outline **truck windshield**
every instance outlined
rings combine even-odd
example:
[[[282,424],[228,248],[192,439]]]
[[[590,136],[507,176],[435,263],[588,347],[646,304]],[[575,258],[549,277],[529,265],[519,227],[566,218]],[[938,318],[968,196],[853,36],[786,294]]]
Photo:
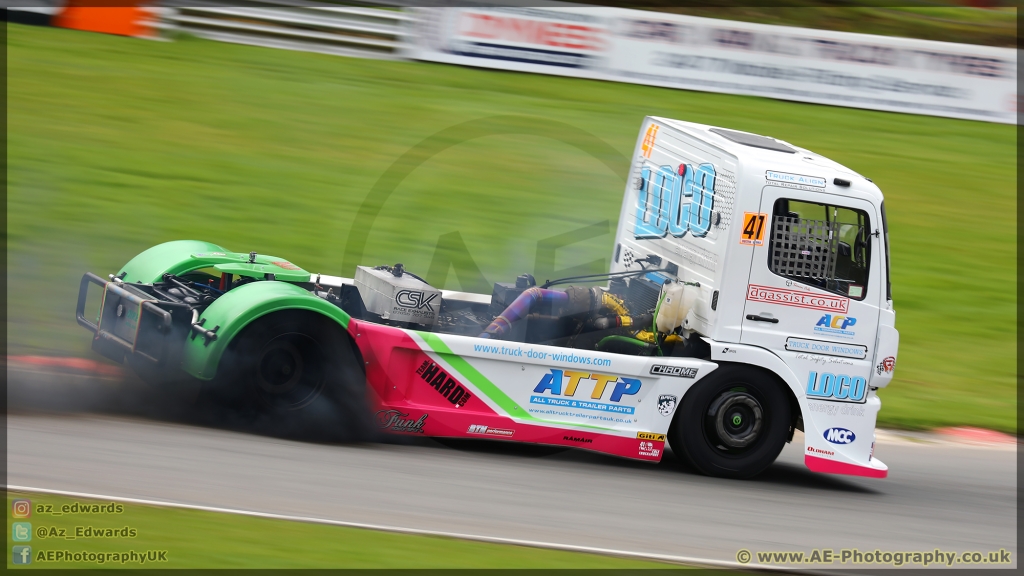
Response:
[[[773,273],[858,300],[866,296],[870,258],[870,245],[867,236],[870,226],[868,216],[864,211],[845,207],[787,199],[781,199],[775,202],[768,254],[769,268]]]

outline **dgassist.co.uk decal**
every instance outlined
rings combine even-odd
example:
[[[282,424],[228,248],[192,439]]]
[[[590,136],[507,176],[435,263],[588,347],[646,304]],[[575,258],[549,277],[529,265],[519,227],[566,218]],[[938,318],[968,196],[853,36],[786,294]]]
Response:
[[[639,379],[604,374],[555,369],[550,369],[533,388],[529,403],[566,411],[566,415],[583,412],[602,413],[607,416],[599,419],[614,421],[631,421],[636,409],[637,394],[641,391],[643,384]]]
[[[762,302],[802,308],[822,310],[828,312],[834,312],[847,313],[850,299],[844,297],[827,295],[791,289],[757,285],[749,285],[746,299],[750,301]]]

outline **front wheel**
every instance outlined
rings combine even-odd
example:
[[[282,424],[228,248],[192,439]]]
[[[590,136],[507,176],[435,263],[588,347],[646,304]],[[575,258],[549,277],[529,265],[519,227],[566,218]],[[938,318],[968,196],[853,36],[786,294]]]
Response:
[[[786,392],[774,378],[762,371],[745,366],[722,366],[686,394],[669,431],[669,443],[705,475],[734,478],[750,478],[764,471],[775,461],[787,440],[791,421],[791,409]]]

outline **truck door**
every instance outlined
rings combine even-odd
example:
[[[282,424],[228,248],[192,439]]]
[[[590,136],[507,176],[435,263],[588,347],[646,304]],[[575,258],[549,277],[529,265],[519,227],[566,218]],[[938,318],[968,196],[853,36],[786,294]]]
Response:
[[[876,230],[880,227],[874,207],[868,201],[800,189],[766,186],[762,192],[760,214],[746,214],[744,225],[753,229],[741,236],[754,251],[747,289],[740,342],[772,350],[796,369],[798,378],[806,379],[826,377],[837,382],[841,378],[850,385],[822,387],[820,382],[808,382],[809,389],[839,395],[830,399],[863,403],[866,397],[880,308],[885,298],[881,266],[884,256]],[[758,225],[764,225],[763,240],[758,244]]]

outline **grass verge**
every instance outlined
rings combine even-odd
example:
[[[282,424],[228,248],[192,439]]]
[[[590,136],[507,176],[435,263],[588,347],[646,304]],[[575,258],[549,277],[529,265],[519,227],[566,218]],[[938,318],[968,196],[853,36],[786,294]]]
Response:
[[[478,569],[525,568],[630,569],[675,567],[670,564],[590,554],[405,534],[186,509],[121,503],[36,493],[7,492],[8,531],[13,546],[30,546],[32,561],[27,565],[14,564],[14,549],[8,554],[7,569],[42,568],[369,568],[474,568]],[[29,499],[33,511],[30,518],[12,518],[13,500]],[[31,541],[14,541],[14,522],[31,524],[21,533],[31,533]],[[105,513],[69,513],[87,506],[105,506],[121,512]],[[57,553],[91,553],[92,562],[80,555],[81,561],[58,561]],[[113,537],[91,537],[87,534],[109,534],[108,530],[135,536]],[[53,515],[67,506],[68,513]],[[144,556],[153,560],[142,562]]]

